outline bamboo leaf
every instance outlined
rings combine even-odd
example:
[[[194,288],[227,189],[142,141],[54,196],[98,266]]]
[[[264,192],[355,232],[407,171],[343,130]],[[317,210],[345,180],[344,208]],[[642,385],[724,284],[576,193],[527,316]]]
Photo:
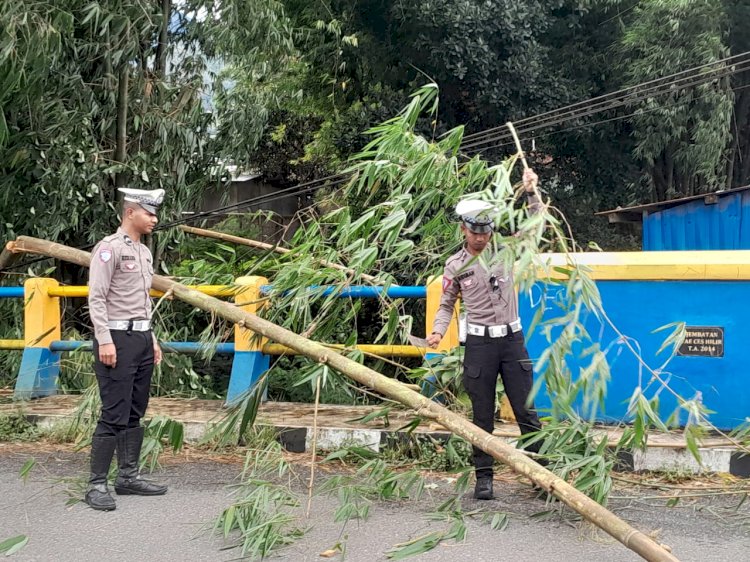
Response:
[[[388,417],[393,407],[387,406],[387,407],[371,412],[363,416],[349,420],[347,420],[347,423],[359,422],[363,424],[366,424],[374,420],[379,418],[383,418],[383,425],[387,428],[390,424]]]
[[[26,483],[30,474],[31,470],[35,467],[36,463],[36,459],[32,457],[25,462],[21,469],[19,473],[20,478]]]
[[[29,541],[29,537],[25,535],[20,535],[4,540],[0,545],[0,553],[4,553],[6,556],[10,556],[21,550]]]
[[[393,560],[403,560],[407,558],[428,552],[436,547],[443,539],[445,535],[445,531],[436,531],[417,538],[405,543],[397,545],[386,554],[387,558]]]

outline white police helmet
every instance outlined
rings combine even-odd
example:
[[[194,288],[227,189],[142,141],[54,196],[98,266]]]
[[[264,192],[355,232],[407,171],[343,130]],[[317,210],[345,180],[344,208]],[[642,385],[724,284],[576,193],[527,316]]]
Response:
[[[475,200],[462,200],[457,205],[455,211],[463,223],[471,232],[479,234],[484,233],[491,233],[494,228],[494,224],[490,215],[499,211],[490,203],[485,201],[473,199]]]
[[[137,204],[150,213],[157,214],[158,209],[163,201],[165,193],[165,189],[155,189],[150,191],[130,188],[118,188],[119,191],[124,194],[124,200],[137,203]]]

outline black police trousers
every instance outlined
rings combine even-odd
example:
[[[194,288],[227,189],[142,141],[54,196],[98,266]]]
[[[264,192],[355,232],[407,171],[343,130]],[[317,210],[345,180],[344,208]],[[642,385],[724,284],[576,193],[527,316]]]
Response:
[[[489,433],[493,432],[496,407],[496,384],[499,373],[522,435],[542,428],[532,402],[527,405],[533,382],[532,364],[526,349],[523,333],[519,331],[500,338],[490,338],[488,334],[481,336],[468,335],[466,339],[463,380],[464,387],[470,397],[473,409],[473,423]],[[477,478],[493,477],[493,457],[474,446],[473,451],[473,460]],[[540,444],[536,443],[527,448],[538,453]]]
[[[151,380],[154,366],[154,356],[153,337],[151,331],[143,332],[116,330],[110,330],[116,350],[116,363],[114,367],[105,366],[99,359],[99,343],[94,339],[94,369],[97,379],[102,403],[101,414],[94,433],[95,437],[115,436],[124,429],[138,427],[148,405]]]

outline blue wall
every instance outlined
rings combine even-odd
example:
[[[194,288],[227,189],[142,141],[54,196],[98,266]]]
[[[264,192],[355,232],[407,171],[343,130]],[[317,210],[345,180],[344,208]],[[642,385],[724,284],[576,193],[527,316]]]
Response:
[[[689,326],[723,326],[725,331],[724,358],[675,356],[664,370],[671,372],[670,387],[688,400],[700,392],[705,405],[715,412],[709,418],[714,425],[724,429],[735,427],[750,416],[750,378],[747,373],[750,356],[749,329],[746,322],[750,315],[750,281],[640,281],[597,281],[604,308],[611,319],[621,332],[637,341],[642,357],[651,368],[660,367],[669,353],[669,349],[656,357],[656,352],[670,331],[651,333],[656,329],[670,323],[683,321]],[[629,399],[637,385],[646,386],[652,375],[640,367],[634,356],[621,342],[616,342],[607,355],[611,369],[611,381],[602,420],[620,420],[625,416]],[[614,331],[590,314],[585,323],[591,336],[599,339],[603,350],[618,337]],[[539,304],[541,290],[537,285],[531,293],[520,296],[519,302],[525,327],[530,327],[533,311]],[[527,334],[529,352],[532,359],[538,357],[546,347],[545,339],[537,329],[534,334]],[[661,419],[666,419],[676,407],[676,398],[663,390],[660,396]],[[559,309],[551,303],[557,288],[549,288],[545,318],[559,316]],[[550,408],[549,398],[544,388],[536,399],[538,409]],[[646,393],[649,398],[659,386],[655,381]],[[576,359],[570,359],[575,373]]]
[[[648,214],[643,220],[643,250],[649,251],[668,250],[721,250],[750,249],[750,189],[720,197],[717,204],[706,205],[703,199],[692,201],[661,211]]]

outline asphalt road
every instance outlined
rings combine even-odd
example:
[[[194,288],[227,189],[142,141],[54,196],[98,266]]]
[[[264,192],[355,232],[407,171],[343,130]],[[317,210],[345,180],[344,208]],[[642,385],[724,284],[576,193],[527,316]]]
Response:
[[[239,551],[205,529],[229,502],[228,487],[235,480],[242,466],[208,461],[169,463],[156,476],[171,487],[167,496],[150,498],[127,496],[117,498],[117,511],[99,514],[81,503],[66,507],[67,491],[75,486],[65,479],[86,474],[86,454],[66,451],[35,451],[0,446],[0,541],[22,533],[30,537],[27,545],[9,559],[24,561],[219,561],[239,559]],[[641,558],[588,524],[573,519],[568,512],[543,520],[530,516],[545,510],[545,502],[535,498],[527,486],[508,478],[495,484],[498,500],[478,503],[466,497],[463,509],[489,508],[507,513],[511,521],[504,531],[491,530],[485,522],[469,521],[466,542],[441,544],[431,552],[411,558],[418,561],[458,561],[511,560],[515,562],[632,561]],[[616,495],[629,497],[612,503],[618,514],[643,531],[658,530],[659,541],[670,545],[680,561],[723,562],[750,560],[750,507],[746,503],[735,509],[740,497],[730,496],[692,498],[667,509],[664,499],[652,499],[657,491],[618,490]],[[444,522],[431,522],[425,516],[447,497],[450,487],[442,477],[435,480],[436,488],[418,502],[374,503],[369,520],[350,523],[345,527],[333,521],[336,499],[315,496],[310,520],[300,518],[300,525],[308,529],[302,538],[273,556],[296,561],[326,560],[319,555],[339,542],[346,542],[346,561],[386,561],[385,553],[394,545],[446,527]],[[18,476],[22,466],[32,456],[38,461],[25,484]],[[304,477],[308,468],[300,467],[296,491],[305,505]]]

